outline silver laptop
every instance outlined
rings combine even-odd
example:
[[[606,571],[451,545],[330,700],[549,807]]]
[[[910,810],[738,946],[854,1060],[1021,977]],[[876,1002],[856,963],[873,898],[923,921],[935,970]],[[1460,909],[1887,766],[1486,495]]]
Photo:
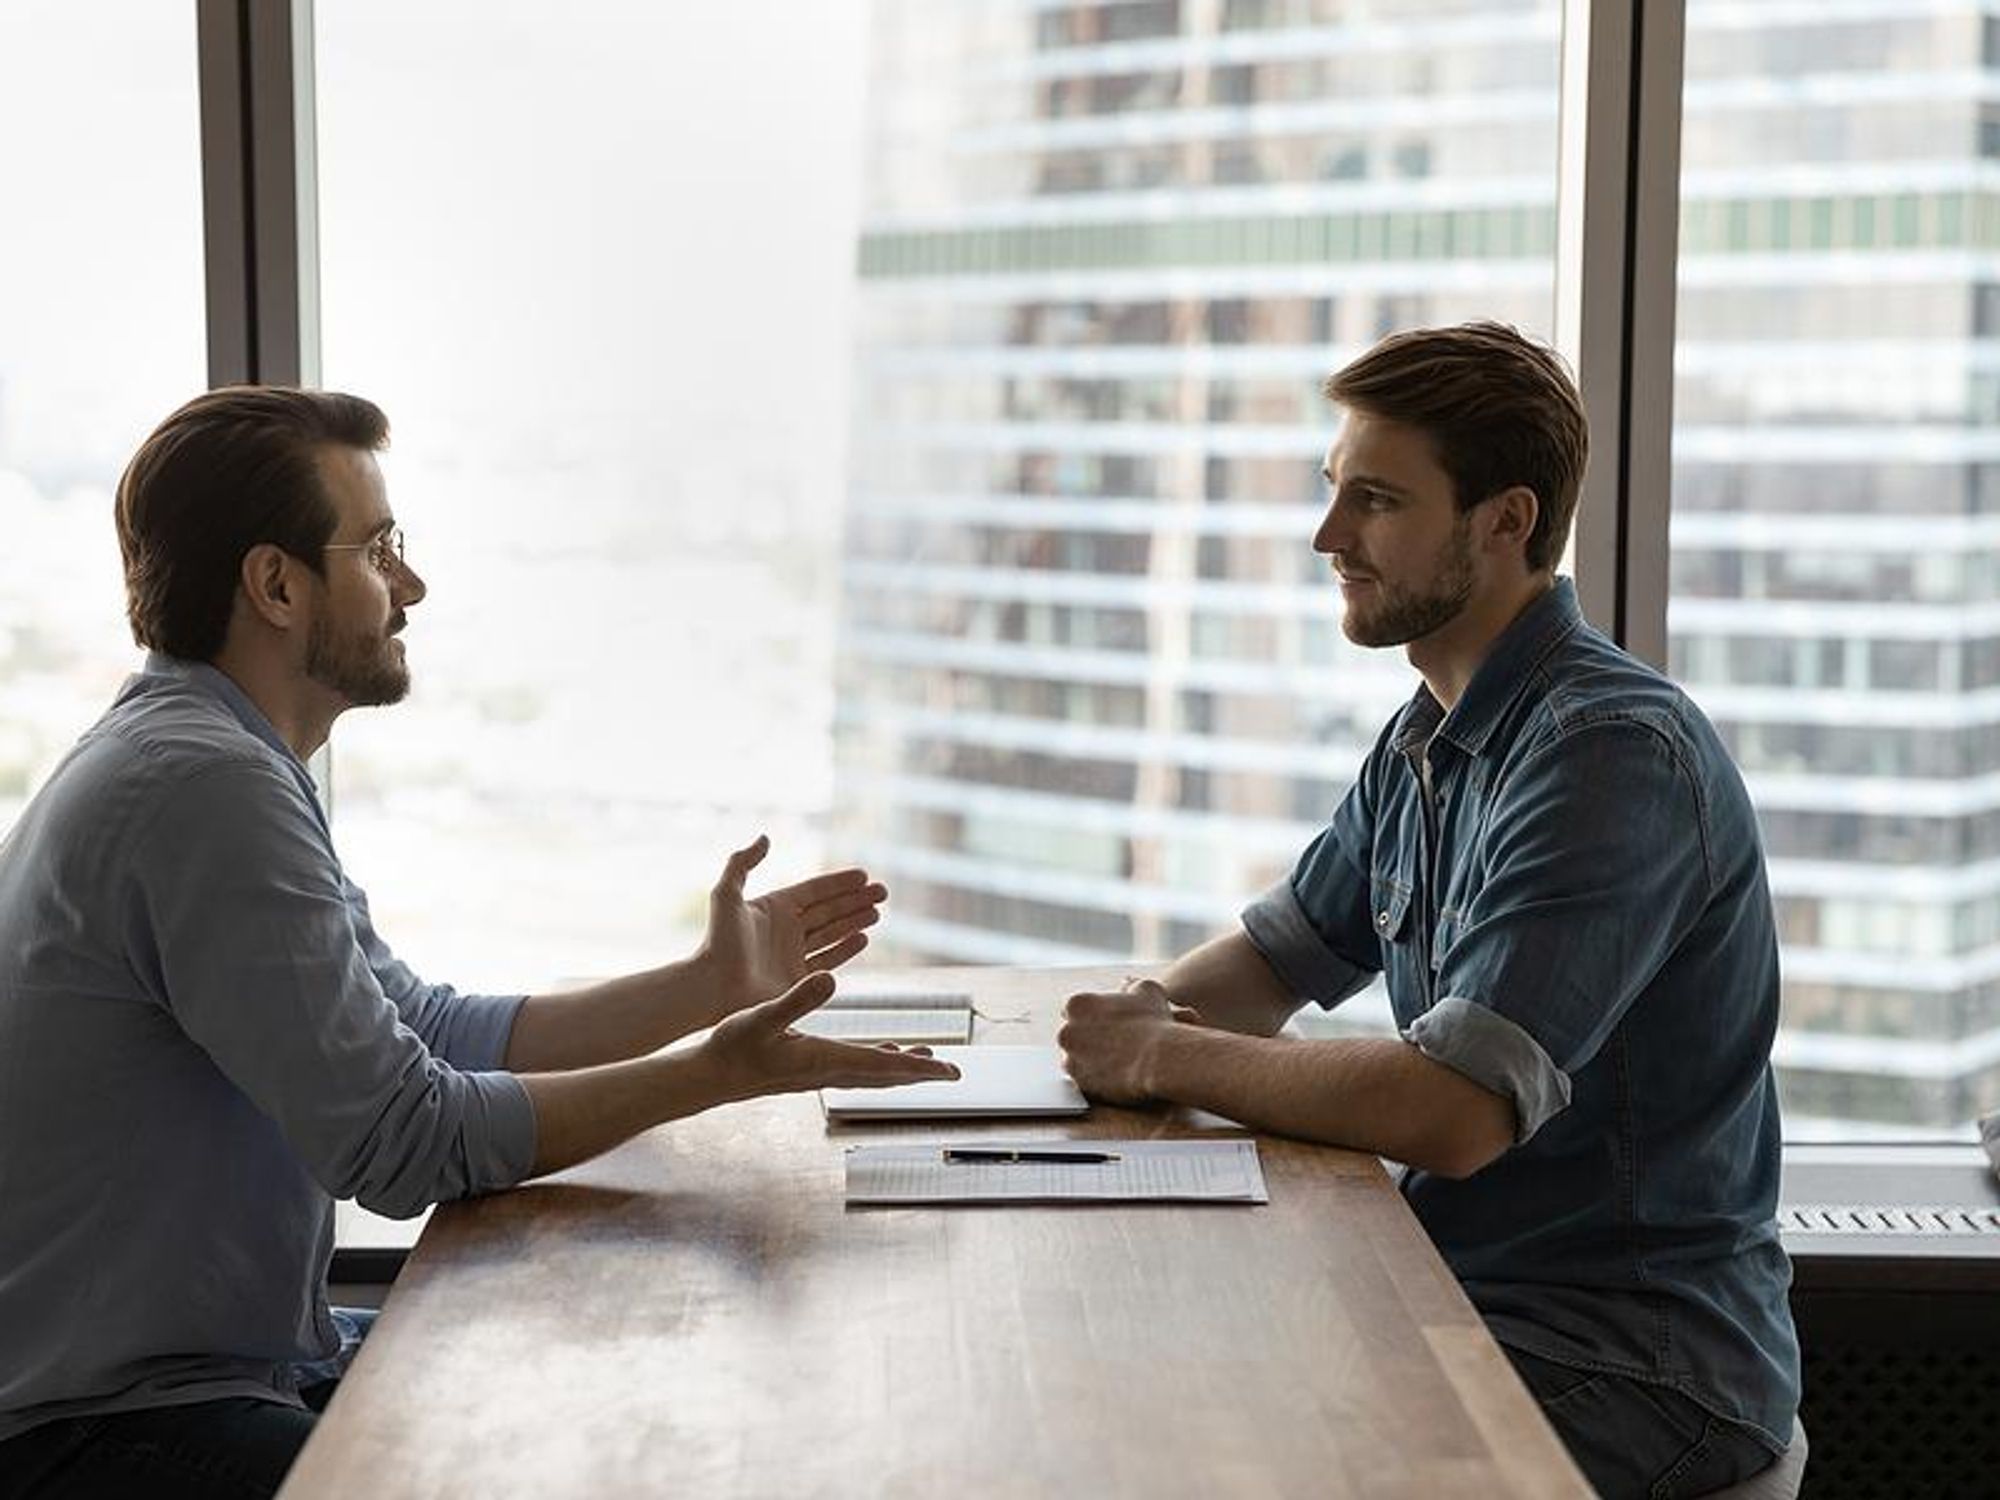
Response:
[[[1058,1049],[1052,1046],[937,1046],[933,1055],[956,1064],[962,1070],[960,1079],[922,1082],[879,1089],[822,1089],[821,1102],[830,1121],[869,1120],[1078,1116],[1087,1113],[1090,1104],[1062,1068]]]

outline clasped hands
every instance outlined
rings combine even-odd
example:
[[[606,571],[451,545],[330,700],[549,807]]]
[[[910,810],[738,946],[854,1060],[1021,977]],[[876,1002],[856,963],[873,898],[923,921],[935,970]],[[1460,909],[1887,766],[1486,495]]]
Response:
[[[1159,1093],[1156,1081],[1159,1050],[1170,1042],[1178,1025],[1202,1023],[1197,1011],[1174,1005],[1164,987],[1151,979],[1128,979],[1120,992],[1079,992],[1067,998],[1057,1039],[1067,1071],[1086,1094],[1111,1104],[1130,1105],[1152,1100]]]

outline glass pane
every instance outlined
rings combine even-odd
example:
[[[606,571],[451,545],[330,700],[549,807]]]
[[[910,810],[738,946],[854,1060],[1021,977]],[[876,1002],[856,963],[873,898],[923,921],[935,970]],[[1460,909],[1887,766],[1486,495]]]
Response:
[[[0,245],[0,606],[0,837],[57,760],[104,708],[138,657],[126,625],[111,498],[124,463],[153,424],[205,385],[199,134],[193,9],[135,0],[79,6],[51,1],[0,6],[0,203],[6,206]]]
[[[383,468],[429,598],[410,612],[411,699],[391,711],[347,716],[333,734],[335,831],[348,869],[369,892],[383,930],[420,971],[461,983],[524,985],[659,962],[693,943],[723,854],[763,829],[776,841],[770,868],[798,875],[827,861],[834,627],[860,125],[861,18],[851,5],[789,7],[781,47],[762,8],[589,2],[567,5],[349,0],[317,8],[324,383],[378,400],[395,428]]]
[[[381,399],[396,425],[390,487],[433,595],[412,616],[417,693],[391,715],[352,715],[335,731],[335,810],[344,857],[420,966],[514,980],[653,962],[692,936],[704,888],[729,842],[768,827],[793,868],[855,858],[893,887],[881,956],[984,962],[1163,955],[1205,937],[1294,860],[1413,681],[1399,654],[1351,651],[1311,537],[1331,416],[1316,395],[1323,374],[1392,327],[1479,315],[1551,323],[1557,0],[1439,0],[1376,21],[1327,3],[941,5],[881,0],[863,30],[859,7],[798,7],[783,49],[729,10],[585,5],[555,29],[512,7],[345,4],[319,12],[325,382]]]
[[[1689,6],[1670,623],[1672,668],[1709,711],[1740,762],[1760,811],[1784,946],[1785,1014],[1776,1050],[1790,1136],[1955,1133],[2000,1096],[2000,537],[2000,369],[1992,340],[2000,303],[1989,254],[2000,226],[1984,184],[2000,140],[1988,95],[1996,83],[1996,24],[1973,2],[1816,12],[1697,1]]]
[[[1322,377],[1392,328],[1487,316],[1550,332],[1560,6],[1553,0],[1443,0],[1378,7],[1298,0],[939,6],[932,0],[877,0],[871,52],[855,453],[843,600],[837,813],[840,846],[885,874],[897,898],[887,934],[915,957],[1030,963],[1169,956],[1231,925],[1241,904],[1286,872],[1331,812],[1376,733],[1416,686],[1402,653],[1350,647],[1324,563],[1308,545],[1323,507],[1319,470],[1335,417],[1317,393]]]

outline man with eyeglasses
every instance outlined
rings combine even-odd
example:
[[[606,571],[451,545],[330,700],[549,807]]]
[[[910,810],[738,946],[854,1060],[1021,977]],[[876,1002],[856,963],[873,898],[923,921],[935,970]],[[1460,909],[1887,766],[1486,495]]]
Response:
[[[388,427],[371,402],[330,393],[249,387],[211,391],[172,414],[141,446],[120,484],[115,511],[134,635],[150,656],[24,811],[0,851],[0,1496],[267,1496],[285,1475],[352,1337],[325,1302],[336,1197],[397,1216],[571,1166],[655,1125],[733,1100],[831,1085],[884,1085],[954,1075],[929,1055],[820,1041],[790,1027],[834,990],[829,971],[860,951],[886,892],[859,870],[837,871],[749,900],[744,885],[768,847],[762,838],[731,856],[711,895],[707,940],[691,958],[563,996],[473,996],[417,979],[374,930],[364,894],[344,875],[305,764],[346,709],[399,702],[411,683],[401,631],[426,587],[409,565],[376,460]],[[659,1055],[667,1043],[708,1028],[700,1044]]]

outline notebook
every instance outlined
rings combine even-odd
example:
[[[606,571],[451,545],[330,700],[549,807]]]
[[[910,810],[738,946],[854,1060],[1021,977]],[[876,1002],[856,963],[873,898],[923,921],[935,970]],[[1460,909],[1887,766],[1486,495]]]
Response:
[[[1061,1067],[1059,1051],[1053,1046],[940,1046],[933,1055],[956,1064],[962,1070],[960,1079],[921,1082],[881,1089],[823,1089],[820,1098],[829,1121],[1079,1116],[1088,1112],[1089,1103]]]
[[[940,1043],[969,1043],[972,1035],[973,1011],[970,994],[960,991],[878,989],[840,989],[826,1004],[797,1021],[794,1028],[810,1035],[855,1042]]]

